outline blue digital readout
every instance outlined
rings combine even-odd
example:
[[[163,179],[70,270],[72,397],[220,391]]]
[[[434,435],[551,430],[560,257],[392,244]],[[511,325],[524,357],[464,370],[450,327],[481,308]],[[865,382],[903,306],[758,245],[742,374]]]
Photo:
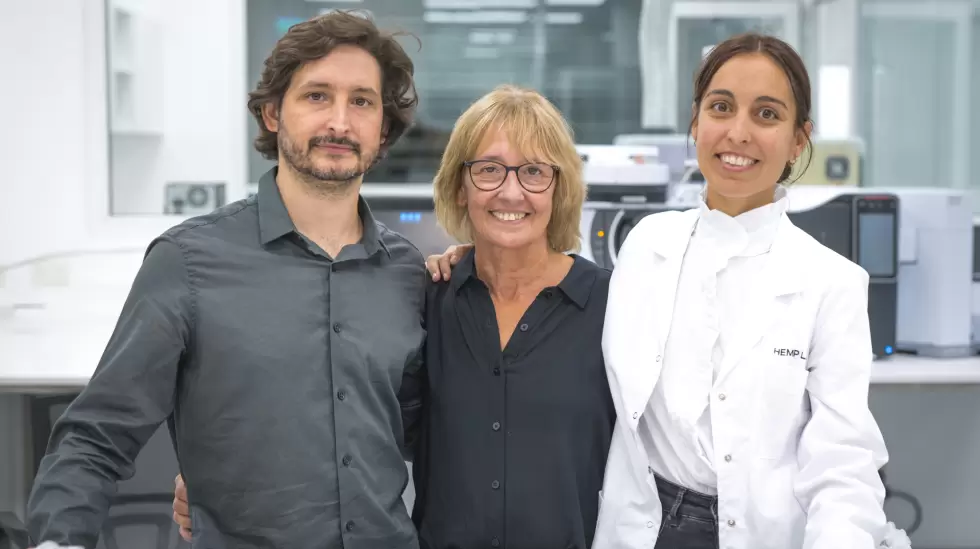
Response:
[[[421,212],[401,212],[399,216],[399,220],[404,223],[421,223]]]

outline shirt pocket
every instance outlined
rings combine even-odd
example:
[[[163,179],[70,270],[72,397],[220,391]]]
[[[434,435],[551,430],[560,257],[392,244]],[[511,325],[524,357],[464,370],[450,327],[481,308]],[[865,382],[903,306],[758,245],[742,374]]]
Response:
[[[766,459],[778,459],[795,454],[802,428],[808,415],[808,405],[806,387],[809,375],[806,365],[805,352],[797,353],[792,349],[777,349],[762,361],[761,395],[757,402],[757,425],[756,430],[761,456]]]

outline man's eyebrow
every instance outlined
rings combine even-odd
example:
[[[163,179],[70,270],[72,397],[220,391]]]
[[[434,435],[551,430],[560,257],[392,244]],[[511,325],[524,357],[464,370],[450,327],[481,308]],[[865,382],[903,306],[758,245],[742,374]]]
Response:
[[[314,80],[303,83],[300,87],[305,88],[318,88],[332,90],[337,89],[337,86],[327,82],[317,81]],[[349,90],[355,93],[360,93],[376,95],[380,96],[380,93],[372,87],[364,86],[357,86]]]

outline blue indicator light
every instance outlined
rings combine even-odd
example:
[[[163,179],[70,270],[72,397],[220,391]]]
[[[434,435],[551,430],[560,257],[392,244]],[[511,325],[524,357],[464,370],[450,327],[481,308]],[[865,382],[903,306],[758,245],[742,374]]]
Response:
[[[421,212],[401,212],[399,218],[401,222],[406,223],[421,223]]]
[[[893,350],[892,346],[885,346],[884,350],[887,355],[893,354]]]

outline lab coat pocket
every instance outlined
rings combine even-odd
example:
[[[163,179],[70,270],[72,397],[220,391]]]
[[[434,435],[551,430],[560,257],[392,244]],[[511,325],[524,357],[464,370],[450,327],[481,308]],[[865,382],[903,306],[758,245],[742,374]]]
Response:
[[[807,407],[806,386],[809,375],[805,361],[796,356],[782,356],[774,355],[767,361],[763,372],[762,391],[757,406],[758,418],[756,430],[762,457],[769,459],[779,459],[795,453],[802,427],[805,421]]]

